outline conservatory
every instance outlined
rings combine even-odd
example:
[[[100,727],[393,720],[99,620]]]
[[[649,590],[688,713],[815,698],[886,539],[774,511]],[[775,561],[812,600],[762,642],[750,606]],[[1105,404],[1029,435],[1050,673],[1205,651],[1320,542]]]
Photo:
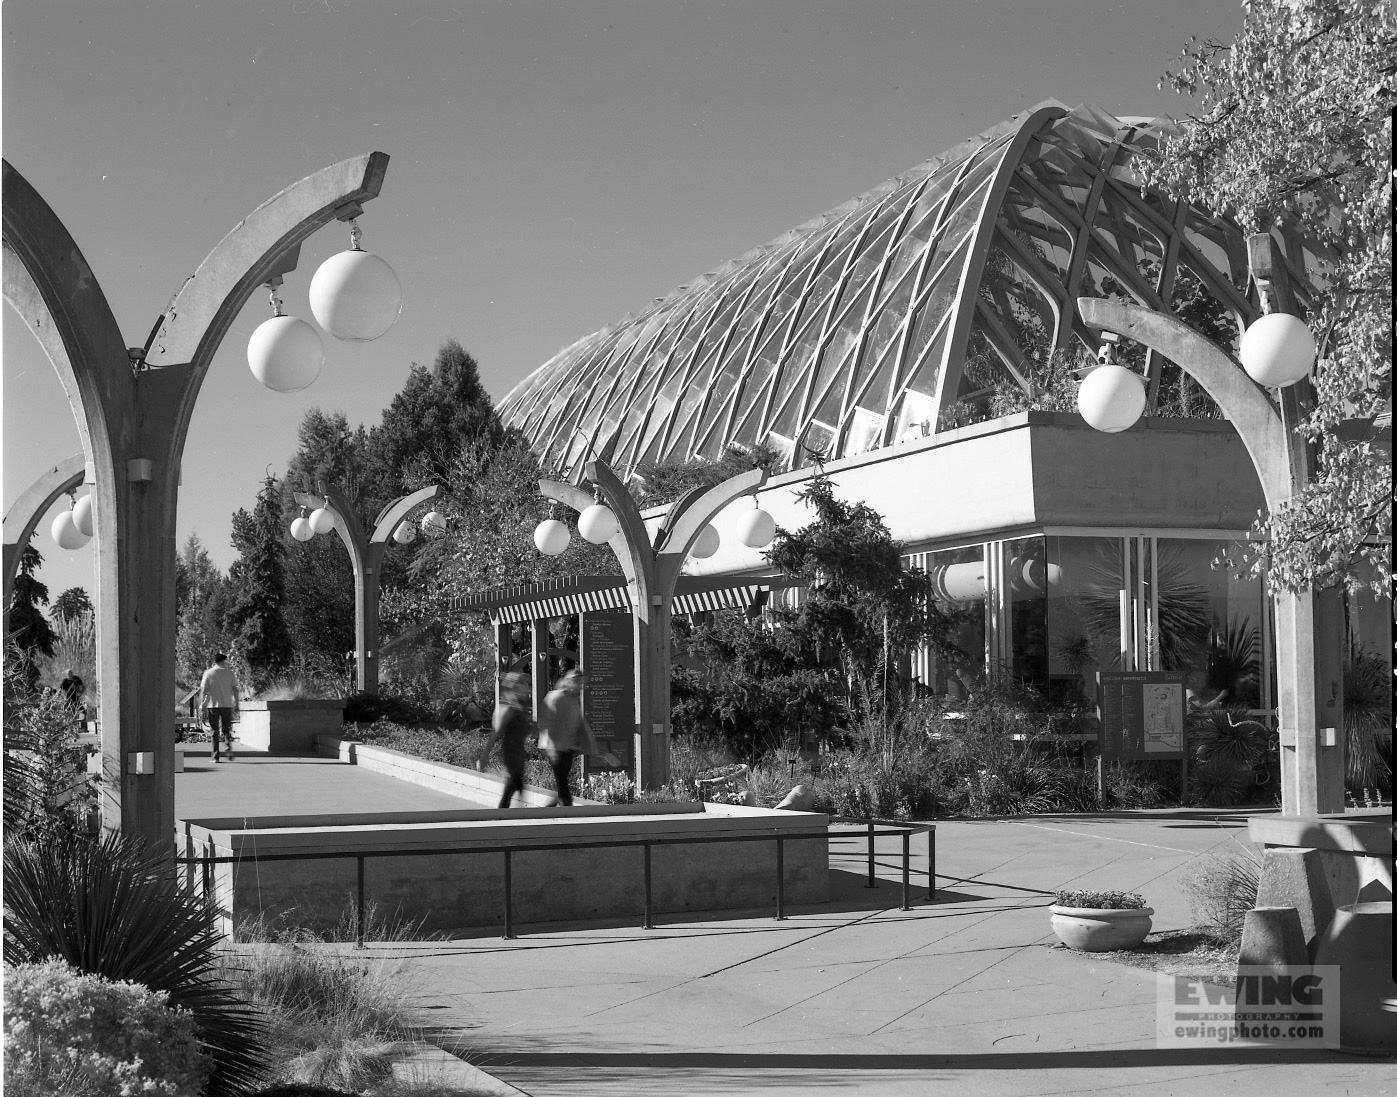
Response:
[[[1010,675],[1064,699],[1093,693],[1096,670],[1182,670],[1200,700],[1229,699],[1268,711],[1275,703],[1265,581],[1243,578],[1218,562],[1237,549],[1264,500],[1252,466],[1238,437],[1206,394],[1176,363],[1133,343],[1119,352],[1146,380],[1146,418],[1121,435],[1096,432],[1075,413],[1076,372],[1093,361],[1100,341],[1076,312],[1077,297],[1110,297],[1171,314],[1228,349],[1259,312],[1242,233],[1235,223],[1142,186],[1132,164],[1170,132],[1170,123],[1047,102],[1016,116],[663,296],[641,311],[566,348],[518,385],[499,408],[507,424],[523,429],[554,476],[579,480],[586,462],[600,457],[625,476],[642,479],[658,464],[719,458],[736,448],[773,471],[757,500],[786,529],[806,522],[797,493],[822,466],[842,498],[862,500],[880,513],[912,565],[927,571],[932,598],[966,609],[958,663],[915,652],[907,669],[925,688],[954,697],[974,677]],[[697,576],[769,574],[765,558],[733,535],[744,501],[719,514],[720,549],[687,569]],[[1357,600],[1349,606],[1349,644],[1385,651],[1392,631],[1386,608]],[[1276,231],[1303,305],[1308,273],[1327,257],[1307,238]]]

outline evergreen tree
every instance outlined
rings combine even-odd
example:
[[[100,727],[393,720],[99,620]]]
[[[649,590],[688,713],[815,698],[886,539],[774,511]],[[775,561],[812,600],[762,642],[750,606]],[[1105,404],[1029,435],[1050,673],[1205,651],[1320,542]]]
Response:
[[[429,483],[449,485],[453,464],[463,444],[471,442],[493,450],[503,442],[504,429],[479,378],[477,363],[453,337],[442,345],[430,369],[414,364],[403,387],[382,414],[382,422],[369,433],[370,472],[379,486],[392,494]]]
[[[1344,583],[1351,591],[1368,582],[1382,595],[1390,568],[1391,458],[1372,438],[1337,429],[1344,420],[1371,421],[1391,414],[1391,112],[1397,104],[1397,7],[1368,0],[1253,0],[1245,6],[1243,26],[1232,43],[1192,40],[1182,55],[1180,70],[1165,75],[1174,90],[1195,100],[1181,136],[1166,143],[1153,163],[1142,164],[1144,181],[1234,217],[1247,232],[1284,231],[1290,240],[1304,239],[1316,260],[1307,274],[1318,290],[1306,318],[1319,343],[1315,407],[1304,417],[1300,430],[1319,445],[1319,476],[1300,496],[1257,523],[1250,539],[1271,581],[1289,589]],[[1303,262],[1292,247],[1290,261]]]
[[[31,542],[25,545],[20,556],[18,571],[14,584],[9,619],[10,629],[21,659],[23,679],[31,690],[36,687],[39,674],[38,657],[53,655],[55,635],[41,607],[48,605],[48,588],[35,574],[42,565],[43,557]]]
[[[94,612],[94,607],[85,589],[81,587],[73,587],[65,590],[55,599],[52,608],[56,619],[63,621],[70,621]]]
[[[269,678],[285,670],[292,658],[293,647],[283,612],[285,593],[286,525],[283,516],[280,485],[275,477],[267,475],[252,515],[241,509],[233,515],[232,543],[241,555],[231,566],[228,581],[234,593],[227,624],[259,687]]]
[[[223,621],[229,609],[226,581],[196,534],[190,533],[178,558],[180,570],[186,577],[186,592],[180,607],[176,643],[177,679],[187,686],[195,686],[206,668],[212,665],[214,655],[220,651],[227,652],[232,645]]]

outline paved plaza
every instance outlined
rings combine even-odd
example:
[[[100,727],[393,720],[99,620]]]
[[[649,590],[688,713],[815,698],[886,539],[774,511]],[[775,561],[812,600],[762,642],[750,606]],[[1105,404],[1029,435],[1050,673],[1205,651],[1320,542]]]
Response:
[[[441,1045],[458,1051],[508,1086],[532,1095],[749,1093],[972,1094],[976,1097],[1126,1093],[1182,1095],[1334,1093],[1360,1097],[1397,1093],[1393,1063],[1326,1052],[1273,1052],[1232,1047],[1179,1051],[1156,1048],[1156,975],[1055,947],[1046,912],[1053,891],[1064,886],[1139,890],[1155,910],[1155,930],[1187,929],[1191,921],[1179,874],[1193,858],[1246,845],[1246,811],[1165,811],[938,823],[938,900],[925,902],[925,842],[913,841],[914,910],[900,911],[900,841],[879,840],[877,889],[867,889],[863,839],[854,837],[833,847],[831,903],[792,910],[784,923],[759,910],[732,919],[664,918],[649,932],[634,921],[521,927],[519,939],[506,942],[494,934],[409,945],[373,945],[374,954],[400,958]],[[332,760],[244,754],[230,766],[191,756],[176,788],[183,815],[194,802],[204,815],[323,810],[393,810],[458,806],[461,801]]]

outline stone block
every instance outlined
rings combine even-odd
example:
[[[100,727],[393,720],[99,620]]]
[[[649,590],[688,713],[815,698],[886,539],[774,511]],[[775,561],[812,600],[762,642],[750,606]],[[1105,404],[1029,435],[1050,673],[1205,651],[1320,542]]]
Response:
[[[809,787],[803,784],[797,784],[776,807],[780,809],[802,811],[809,811],[813,809],[814,799],[814,793]]]
[[[1310,962],[1309,952],[1298,912],[1295,907],[1268,907],[1255,907],[1246,913],[1238,966],[1244,966],[1289,969],[1308,966]]]
[[[1275,847],[1264,850],[1256,907],[1295,907],[1305,939],[1308,959],[1312,962],[1317,940],[1332,920],[1336,906],[1328,877],[1319,850]]]

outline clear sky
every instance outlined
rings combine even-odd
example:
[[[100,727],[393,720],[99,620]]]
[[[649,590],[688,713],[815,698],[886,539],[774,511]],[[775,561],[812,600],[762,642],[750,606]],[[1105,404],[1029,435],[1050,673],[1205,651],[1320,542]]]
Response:
[[[101,282],[128,345],[139,345],[184,279],[242,216],[290,183],[348,156],[379,149],[392,157],[382,195],[365,209],[363,246],[391,262],[405,287],[403,314],[378,343],[350,346],[325,335],[327,366],[311,388],[290,396],[263,389],[246,368],[246,339],[271,312],[259,291],[228,334],[200,394],[185,454],[178,526],[180,541],[196,531],[221,568],[231,563],[230,513],[251,504],[264,470],[284,471],[302,414],[313,406],[373,425],[414,362],[430,363],[444,338],[455,336],[476,358],[495,401],[560,349],[718,265],[1043,99],[1092,104],[1118,115],[1182,114],[1188,104],[1156,84],[1191,35],[1230,39],[1241,22],[1241,6],[1228,0],[964,0],[507,0],[7,0],[1,8],[4,154],[62,217]],[[3,495],[6,508],[44,470],[81,448],[56,373],[8,306],[3,330]],[[347,230],[335,223],[308,241],[282,292],[287,312],[310,320],[306,286],[322,259],[348,246]],[[51,595],[76,584],[92,590],[92,546],[67,554],[49,538],[47,517],[37,538]]]

